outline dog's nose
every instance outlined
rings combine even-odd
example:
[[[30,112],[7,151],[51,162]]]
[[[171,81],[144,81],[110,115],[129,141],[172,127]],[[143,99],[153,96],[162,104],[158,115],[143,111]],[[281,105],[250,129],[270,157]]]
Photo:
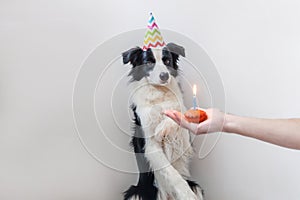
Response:
[[[167,72],[161,72],[159,76],[162,81],[167,81],[169,78],[169,73]]]

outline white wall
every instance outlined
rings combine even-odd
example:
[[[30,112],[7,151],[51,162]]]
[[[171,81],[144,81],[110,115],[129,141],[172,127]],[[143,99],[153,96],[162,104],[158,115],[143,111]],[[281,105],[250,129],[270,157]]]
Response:
[[[10,200],[15,199],[33,200],[42,199],[89,199],[121,199],[120,193],[136,181],[136,175],[121,172],[102,165],[89,155],[80,142],[74,126],[72,110],[72,96],[73,84],[82,62],[97,45],[120,33],[144,27],[150,10],[154,12],[160,27],[178,32],[192,39],[204,48],[213,60],[223,81],[226,95],[226,111],[241,115],[274,118],[300,117],[299,73],[300,55],[299,1],[294,0],[280,1],[262,0],[194,1],[147,1],[143,0],[111,1],[72,1],[60,0],[46,1],[29,0],[27,1],[1,1],[0,6],[0,135],[0,199]],[[193,175],[205,189],[207,200],[263,200],[300,199],[299,180],[300,153],[251,139],[223,133],[215,149],[204,159],[195,158],[193,162]]]

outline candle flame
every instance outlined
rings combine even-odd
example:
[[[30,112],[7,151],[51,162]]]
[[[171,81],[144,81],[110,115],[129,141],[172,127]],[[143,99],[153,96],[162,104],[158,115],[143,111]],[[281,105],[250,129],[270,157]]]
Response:
[[[193,86],[193,95],[196,96],[197,91],[197,87],[195,83]]]

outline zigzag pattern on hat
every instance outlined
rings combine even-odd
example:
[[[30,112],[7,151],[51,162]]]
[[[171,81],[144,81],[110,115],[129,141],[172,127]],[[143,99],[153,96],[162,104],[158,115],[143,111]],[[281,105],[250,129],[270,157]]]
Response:
[[[150,17],[148,23],[146,34],[145,33],[144,39],[143,50],[147,50],[149,48],[156,48],[165,46],[165,43],[163,39],[153,16],[152,13],[150,13]]]
[[[153,37],[149,37],[145,40],[145,44],[146,42],[148,45],[149,42],[153,43],[157,43],[155,42],[159,43],[159,41],[163,41],[163,40],[162,36],[158,35],[157,35]]]

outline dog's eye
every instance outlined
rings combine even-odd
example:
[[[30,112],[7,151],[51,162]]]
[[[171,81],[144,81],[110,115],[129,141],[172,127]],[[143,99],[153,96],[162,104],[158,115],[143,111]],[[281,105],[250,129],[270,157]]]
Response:
[[[169,60],[171,59],[165,59],[164,62],[165,65],[169,66],[171,61]]]

